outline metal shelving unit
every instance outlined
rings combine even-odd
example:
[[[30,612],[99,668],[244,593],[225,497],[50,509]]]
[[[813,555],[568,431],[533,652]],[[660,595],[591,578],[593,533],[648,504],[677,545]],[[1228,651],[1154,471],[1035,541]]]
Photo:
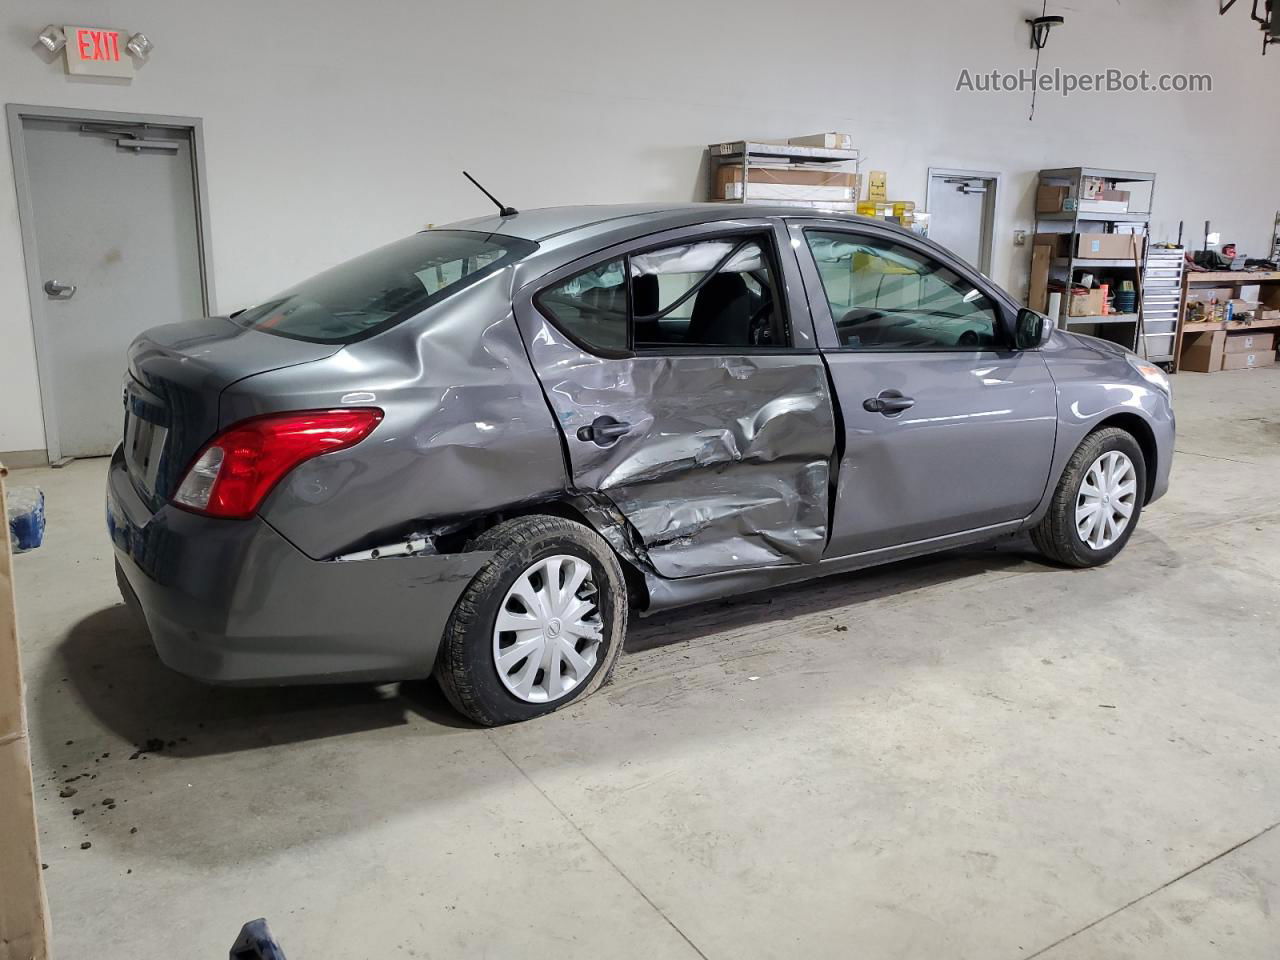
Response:
[[[859,149],[837,149],[743,140],[708,145],[710,160],[716,165],[731,164],[740,166],[742,171],[742,198],[729,200],[717,199],[716,202],[731,203],[747,203],[750,167],[754,164],[834,164],[850,163],[854,165],[853,173],[857,173],[861,158]],[[852,212],[856,210],[856,196],[853,202],[837,201],[785,200],[769,202],[775,204],[801,207],[845,210]]]
[[[1129,270],[1146,294],[1146,287],[1132,259],[1112,259],[1082,258],[1077,256],[1079,236],[1098,232],[1115,233],[1117,225],[1124,224],[1142,228],[1141,235],[1149,234],[1150,210],[1153,202],[1156,174],[1144,172],[1088,167],[1049,168],[1039,171],[1039,186],[1066,186],[1076,209],[1053,212],[1036,212],[1036,232],[1059,233],[1069,237],[1069,255],[1050,260],[1051,274],[1065,282],[1068,290],[1081,272]],[[1149,184],[1145,198],[1136,198],[1136,202],[1145,205],[1145,210],[1120,212],[1082,211],[1078,209],[1085,178],[1099,178],[1119,184]],[[1139,348],[1139,313],[1067,316],[1069,297],[1064,296],[1057,324],[1066,327],[1097,325],[1106,327],[1106,336],[1132,349]],[[1147,300],[1144,295],[1142,321],[1146,329]],[[1097,230],[1082,229],[1082,225],[1101,225]],[[1172,359],[1172,342],[1170,342],[1168,359]],[[1065,230],[1055,229],[1064,223],[1069,227]],[[1164,342],[1151,340],[1152,345]]]

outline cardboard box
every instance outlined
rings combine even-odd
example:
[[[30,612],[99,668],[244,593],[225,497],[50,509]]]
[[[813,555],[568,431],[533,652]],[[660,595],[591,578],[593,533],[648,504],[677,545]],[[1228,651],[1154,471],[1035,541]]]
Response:
[[[1262,353],[1275,351],[1275,336],[1271,333],[1255,333],[1233,332],[1227,334],[1224,351],[1227,355],[1243,353]]]
[[[1135,255],[1134,234],[1122,234],[1087,233],[1078,235],[1078,240],[1076,256],[1082,259],[1118,259],[1131,260]],[[1144,239],[1138,236],[1136,243],[1137,257],[1142,258]]]
[[[1041,313],[1047,313],[1048,297],[1047,287],[1050,268],[1050,262],[1053,256],[1053,251],[1048,245],[1038,244],[1033,245],[1031,267],[1029,276],[1028,305],[1031,309]]]
[[[1066,209],[1065,202],[1070,194],[1070,188],[1066,186],[1042,185],[1037,189],[1036,208],[1037,212],[1043,212],[1047,213],[1060,212]]]
[[[1276,357],[1274,351],[1269,350],[1265,352],[1233,353],[1224,354],[1221,369],[1225,371],[1256,368],[1270,365],[1275,363]]]
[[[34,809],[34,797],[13,590],[8,520],[0,524],[0,960],[46,960],[49,956],[49,916],[43,882]],[[0,464],[0,520],[7,518],[4,490],[5,468]]]
[[[1033,246],[1046,246],[1050,248],[1052,258],[1064,258],[1068,256],[1070,251],[1070,233],[1034,233],[1033,238]]]
[[[876,171],[874,170],[869,172],[868,183],[868,200],[874,202],[887,202],[887,174],[883,171]]]
[[[1081,200],[1103,200],[1128,202],[1130,195],[1128,191],[1120,190],[1108,185],[1115,181],[1109,181],[1102,177],[1083,177],[1081,181]]]
[[[842,133],[830,132],[805,136],[789,138],[787,142],[791,145],[815,147],[827,149],[833,149],[850,150],[854,148],[851,135]]]
[[[1124,213],[1128,211],[1128,201],[1093,199],[1085,200],[1081,199],[1078,203],[1078,210],[1083,213]]]
[[[1076,317],[1102,315],[1104,303],[1104,291],[1100,288],[1083,293],[1072,292],[1068,300],[1068,315]]]
[[[1179,369],[1200,372],[1215,372],[1221,370],[1226,337],[1225,331],[1211,331],[1185,335]]]
[[[860,177],[856,173],[805,166],[761,166],[748,168],[747,199],[776,200],[788,200],[803,199],[848,202],[856,201]],[[721,164],[716,172],[713,199],[742,200],[742,167],[732,164]]]

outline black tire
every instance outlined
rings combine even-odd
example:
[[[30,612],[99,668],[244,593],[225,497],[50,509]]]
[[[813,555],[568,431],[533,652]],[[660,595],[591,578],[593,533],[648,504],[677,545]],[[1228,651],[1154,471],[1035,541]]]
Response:
[[[1067,463],[1054,494],[1047,514],[1031,532],[1031,539],[1036,548],[1049,559],[1068,566],[1080,568],[1101,565],[1111,560],[1123,549],[1139,520],[1146,492],[1146,464],[1140,447],[1132,435],[1122,429],[1111,427],[1096,431],[1085,438]],[[1090,466],[1105,453],[1114,450],[1121,451],[1133,463],[1136,476],[1137,494],[1128,524],[1113,543],[1102,549],[1093,549],[1078,533],[1075,522],[1075,513],[1081,486]]]
[[[539,515],[512,519],[494,526],[471,543],[467,549],[496,553],[489,563],[475,576],[458,601],[446,625],[433,674],[450,703],[462,714],[483,726],[493,726],[525,720],[555,711],[590,694],[608,681],[621,650],[628,618],[628,597],[625,579],[618,559],[603,538],[585,525],[555,516]],[[594,668],[570,693],[552,702],[531,703],[517,697],[503,684],[494,661],[493,632],[499,606],[518,577],[538,560],[560,554],[572,555],[589,563],[596,589],[603,636]]]

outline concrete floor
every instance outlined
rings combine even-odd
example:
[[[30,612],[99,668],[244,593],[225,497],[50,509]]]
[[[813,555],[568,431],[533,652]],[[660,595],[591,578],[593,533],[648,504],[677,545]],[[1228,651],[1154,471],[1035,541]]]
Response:
[[[50,526],[44,548],[15,558],[40,819],[58,957],[107,959],[139,956],[222,957],[243,921],[266,915],[291,958],[422,957],[688,957],[1275,958],[1280,934],[1280,637],[1276,591],[1280,566],[1280,369],[1175,377],[1180,433],[1171,494],[1145,515],[1127,550],[1107,568],[1073,573],[1041,565],[1023,545],[965,551],[637,623],[613,684],[588,701],[534,723],[487,732],[462,725],[432,687],[210,690],[165,670],[117,598],[102,517],[102,461],[13,475],[46,488]],[[76,776],[74,797],[58,797],[63,780]],[[134,756],[153,737],[165,748]]]

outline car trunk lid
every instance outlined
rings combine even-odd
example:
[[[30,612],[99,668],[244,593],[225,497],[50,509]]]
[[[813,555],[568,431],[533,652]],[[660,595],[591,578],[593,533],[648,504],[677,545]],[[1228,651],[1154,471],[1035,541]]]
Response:
[[[128,374],[124,388],[125,419],[124,454],[132,482],[153,509],[170,498],[196,453],[219,430],[219,397],[228,386],[257,374],[331,357],[343,344],[309,342],[264,334],[238,325],[224,316],[152,328],[135,339],[128,352]]]

